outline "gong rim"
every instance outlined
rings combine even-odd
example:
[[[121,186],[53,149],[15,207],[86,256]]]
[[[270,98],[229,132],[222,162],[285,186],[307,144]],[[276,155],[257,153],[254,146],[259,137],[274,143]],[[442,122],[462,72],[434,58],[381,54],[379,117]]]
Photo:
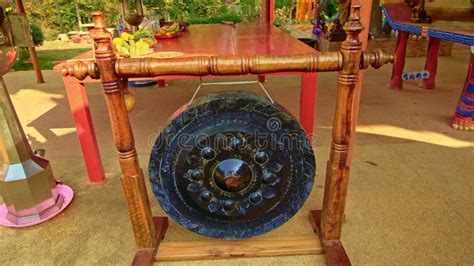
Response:
[[[310,193],[314,182],[315,168],[315,160],[311,145],[294,117],[280,106],[269,102],[266,98],[245,92],[223,92],[198,99],[182,113],[175,117],[161,133],[152,149],[149,172],[152,189],[162,209],[175,221],[182,226],[196,233],[214,238],[239,239],[257,236],[268,232],[280,226],[289,220],[300,210]],[[291,155],[292,161],[276,152],[262,155],[260,151],[227,153],[214,148],[214,154],[202,151],[208,146],[200,147],[196,150],[184,151],[177,148],[177,138],[188,131],[196,132],[194,127],[205,130],[198,122],[207,123],[206,119],[222,119],[222,125],[211,125],[214,131],[226,130],[232,132],[231,127],[236,125],[241,131],[245,125],[244,121],[226,120],[237,112],[238,111],[255,119],[261,119],[259,126],[263,129],[271,127],[268,123],[269,119],[280,122],[278,134],[288,134],[289,130],[302,145],[297,152]],[[207,158],[198,158],[200,168],[188,162],[189,169],[173,166],[173,162],[181,162],[196,155]],[[254,106],[247,111],[248,106],[238,106],[238,101],[244,101]],[[281,177],[279,172],[274,173],[274,169],[284,170],[286,179]],[[272,160],[291,165],[278,167]],[[245,147],[255,145],[242,138]],[[263,217],[257,216],[258,212],[266,213]],[[256,125],[248,125],[250,129],[255,129]],[[211,109],[211,105],[219,107]],[[285,151],[285,147],[279,147]]]

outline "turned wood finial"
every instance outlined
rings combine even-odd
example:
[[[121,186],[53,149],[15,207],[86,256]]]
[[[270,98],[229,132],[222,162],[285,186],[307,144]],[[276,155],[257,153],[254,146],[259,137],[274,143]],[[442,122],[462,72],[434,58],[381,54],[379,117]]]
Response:
[[[358,35],[364,28],[360,21],[360,10],[361,6],[359,5],[354,5],[352,6],[351,7],[351,12],[349,17],[343,28],[348,36],[348,40],[350,36],[351,38],[352,36],[351,40],[357,40],[358,42]]]
[[[96,59],[105,58],[114,56],[114,52],[110,38],[111,36],[109,32],[107,31],[102,12],[94,12],[92,13],[94,20],[94,29],[91,34],[94,41],[94,45],[95,55]],[[63,67],[61,71],[63,76],[71,76],[75,77],[80,80],[82,80],[89,76],[94,79],[100,78],[100,71],[94,60],[90,60],[88,61],[76,61],[68,63]]]
[[[366,69],[370,66],[371,66],[376,69],[377,69],[384,65],[388,63],[393,63],[396,56],[392,53],[386,53],[381,50],[382,49],[378,49],[374,52],[363,52],[363,54],[361,60],[360,68],[362,69]]]
[[[111,39],[111,34],[107,29],[105,23],[103,19],[102,12],[93,12],[94,22],[94,32],[92,36],[94,43],[95,56],[96,60],[107,59],[116,59],[116,55]],[[108,72],[113,70],[105,69],[100,70]]]
[[[136,97],[134,93],[130,91],[128,91],[128,92],[124,94],[124,100],[127,112],[129,113],[133,111],[136,105]]]
[[[94,79],[99,79],[100,77],[99,70],[97,66],[93,60],[88,60],[90,61],[76,61],[69,63],[62,67],[61,71],[63,76],[73,76],[80,80],[84,80],[85,78],[89,76]]]
[[[92,14],[94,22],[94,29],[105,29],[105,23],[103,19],[103,13],[99,11],[95,11],[97,12],[93,12]]]
[[[96,43],[101,40],[104,42],[105,41],[110,41],[111,33],[107,30],[105,22],[103,18],[103,12],[92,12],[94,24],[94,29],[92,35],[92,37]],[[97,49],[97,47],[94,48]]]

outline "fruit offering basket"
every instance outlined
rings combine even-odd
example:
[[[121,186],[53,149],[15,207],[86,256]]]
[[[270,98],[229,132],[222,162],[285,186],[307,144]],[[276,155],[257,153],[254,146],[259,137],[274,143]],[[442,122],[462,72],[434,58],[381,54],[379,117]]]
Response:
[[[143,28],[138,31],[132,35],[126,32],[121,33],[120,37],[113,39],[115,49],[121,57],[141,57],[153,52],[153,48],[156,42],[149,30],[145,28]]]
[[[158,32],[154,35],[155,39],[171,39],[180,37],[182,31],[186,30],[186,27],[184,27],[177,21],[173,21],[175,22],[166,22],[162,24]]]
[[[181,32],[177,32],[179,33],[168,33],[162,34],[158,33],[154,35],[155,39],[168,39],[179,38],[181,36]]]

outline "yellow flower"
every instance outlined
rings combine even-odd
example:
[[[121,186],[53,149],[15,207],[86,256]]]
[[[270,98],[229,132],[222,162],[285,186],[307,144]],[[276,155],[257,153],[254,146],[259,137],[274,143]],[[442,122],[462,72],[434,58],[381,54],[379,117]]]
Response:
[[[119,38],[115,38],[114,37],[113,42],[116,46],[122,46],[124,41],[123,39]]]
[[[126,32],[122,32],[120,36],[122,38],[120,39],[127,40],[134,38],[132,37],[134,36]]]

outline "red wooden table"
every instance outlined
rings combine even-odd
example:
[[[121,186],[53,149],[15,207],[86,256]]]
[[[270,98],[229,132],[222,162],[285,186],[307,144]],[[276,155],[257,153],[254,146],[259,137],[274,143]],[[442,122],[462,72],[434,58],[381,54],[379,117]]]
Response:
[[[191,25],[181,38],[158,41],[155,51],[174,51],[183,52],[185,56],[200,55],[289,55],[313,53],[318,53],[315,50],[271,25],[264,23],[255,24],[238,24],[234,26],[221,24]],[[72,77],[64,77],[64,84],[80,143],[90,182],[102,182],[105,178],[103,167],[91,117],[86,89],[84,83],[98,81],[88,78],[81,81]],[[300,114],[299,120],[309,137],[313,134],[314,113],[315,109],[317,73],[288,73],[292,74],[301,74]],[[161,80],[197,78],[193,76],[168,76],[155,78]],[[92,54],[88,52],[72,59],[93,58]],[[59,72],[64,63],[57,65],[54,69]]]

